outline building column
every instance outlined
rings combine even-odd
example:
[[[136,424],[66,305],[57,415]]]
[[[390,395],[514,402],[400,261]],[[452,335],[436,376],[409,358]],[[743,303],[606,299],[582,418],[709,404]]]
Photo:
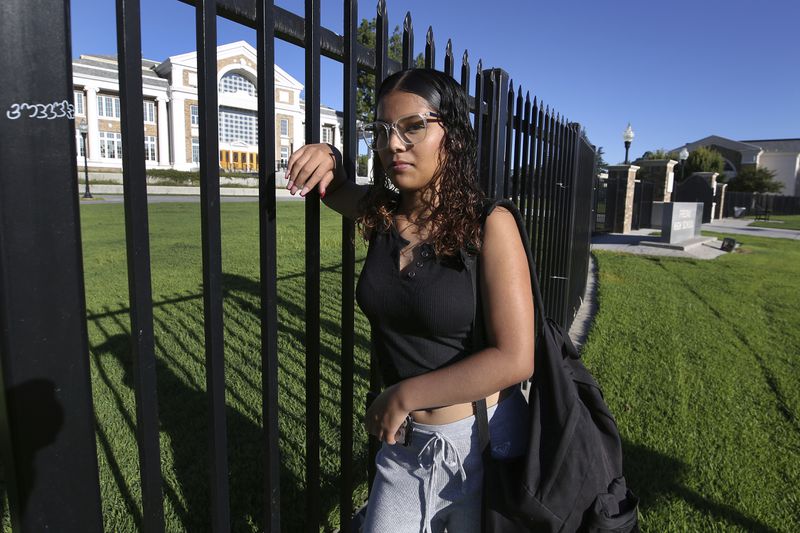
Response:
[[[617,179],[619,188],[617,198],[621,198],[625,201],[616,207],[612,227],[612,232],[617,233],[629,233],[631,230],[632,222],[633,202],[636,174],[640,167],[635,165],[616,165],[608,167],[608,171],[609,179]]]
[[[87,141],[88,145],[88,159],[91,161],[99,161],[101,157],[98,121],[97,102],[97,95],[98,87],[86,86],[86,110],[85,108],[88,131]]]
[[[185,148],[186,133],[185,128],[184,105],[185,100],[183,97],[173,96],[170,101],[171,109],[171,124],[172,134],[171,139],[173,159],[173,168],[180,169],[187,167]]]
[[[157,123],[158,145],[158,155],[159,165],[164,166],[169,166],[169,129],[167,113],[167,98],[160,95],[157,99]]]

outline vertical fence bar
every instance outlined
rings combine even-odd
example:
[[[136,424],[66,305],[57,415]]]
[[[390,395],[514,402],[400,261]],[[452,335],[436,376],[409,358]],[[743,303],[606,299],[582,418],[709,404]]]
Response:
[[[547,216],[545,225],[546,233],[546,247],[547,255],[545,259],[546,269],[546,286],[544,296],[549,316],[554,316],[555,309],[553,304],[556,298],[556,289],[554,277],[555,260],[557,248],[555,243],[557,227],[556,223],[557,211],[557,187],[556,183],[557,177],[558,139],[558,123],[561,116],[551,109],[552,113],[547,168],[547,195],[548,199],[547,210]]]
[[[512,176],[512,154],[511,152],[513,144],[512,137],[514,134],[515,125],[514,104],[514,95],[513,80],[510,80],[506,96],[506,118],[504,131],[501,133],[504,137],[505,149],[503,155],[503,165],[502,184],[501,188],[503,198],[509,198],[511,194],[512,184],[512,180],[516,180],[517,176]]]
[[[480,58],[477,64],[475,79],[474,104],[474,129],[476,137],[477,150],[476,167],[479,170],[478,183],[485,192],[484,178],[480,173],[483,163],[483,133],[484,115],[483,111],[484,107],[483,103],[484,95],[484,72],[482,68],[482,61]]]
[[[522,125],[522,143],[521,168],[519,199],[519,206],[522,216],[526,218],[529,207],[528,194],[530,187],[530,151],[531,129],[531,104],[529,91],[526,91],[526,95],[523,114]]]
[[[558,211],[558,251],[557,255],[558,265],[556,272],[556,278],[558,290],[557,309],[558,313],[556,316],[563,328],[565,318],[561,314],[567,295],[568,283],[570,279],[567,267],[568,260],[567,255],[567,247],[570,229],[568,223],[569,214],[568,209],[569,201],[573,191],[568,176],[569,158],[571,152],[569,142],[569,133],[565,118],[563,116],[559,125],[560,133],[558,192],[559,196]]]
[[[559,228],[558,251],[558,259],[559,263],[556,272],[558,282],[557,319],[563,327],[565,319],[562,313],[567,296],[568,283],[570,280],[567,268],[568,261],[567,250],[570,229],[568,223],[569,214],[567,210],[570,203],[570,198],[573,191],[568,176],[569,157],[571,152],[569,144],[569,131],[566,118],[562,117],[560,125],[561,136],[561,145],[559,163],[559,199],[558,222]]]
[[[566,196],[566,185],[564,181],[565,130],[563,116],[559,116],[556,126],[556,144],[557,148],[555,164],[556,173],[553,182],[553,190],[555,191],[556,201],[553,223],[554,242],[555,248],[553,252],[553,315],[563,327],[561,320],[561,300],[563,292],[565,278],[564,265],[564,257],[562,253],[563,244],[566,237],[566,229],[562,222],[565,214],[563,207]]]
[[[577,178],[580,135],[575,123],[569,123],[569,130],[570,162],[569,168],[570,188],[570,200],[567,217],[568,233],[568,239],[566,253],[567,263],[566,268],[570,281],[568,294],[564,304],[564,323],[567,328],[571,324],[573,315],[572,311],[575,304],[574,298],[576,294],[574,288],[578,282],[577,276],[578,272],[574,271],[575,260],[577,231],[575,210],[578,203],[578,196],[580,188]],[[579,259],[583,260],[583,253]]]
[[[257,66],[259,177],[259,260],[260,282],[260,315],[262,391],[263,479],[264,493],[263,498],[264,530],[269,533],[280,533],[280,460],[278,415],[279,411],[277,305],[277,257],[276,242],[277,230],[275,178],[275,120],[274,87],[275,83],[274,66],[274,31],[273,0],[258,0],[256,7],[257,26],[256,30]]]
[[[556,314],[559,309],[558,302],[560,298],[561,287],[563,283],[560,269],[561,265],[560,244],[563,230],[558,223],[561,217],[562,180],[561,173],[562,128],[560,114],[558,114],[554,126],[554,151],[552,160],[553,166],[552,182],[553,202],[553,208],[551,222],[549,229],[551,246],[549,261],[551,268],[550,279],[552,290],[548,302],[551,308],[551,316],[560,323],[560,315]]]
[[[387,77],[388,63],[388,20],[385,0],[378,0],[376,19],[375,70],[375,85],[374,89],[376,96],[374,115],[377,119],[377,92],[383,81]],[[377,356],[373,340],[374,336],[371,331],[370,340],[370,367],[369,371],[370,391],[379,392],[382,385],[382,379],[379,372]],[[368,478],[370,490],[375,474],[375,463],[374,459],[380,446],[380,442],[370,434],[368,438]],[[373,166],[374,182],[375,186],[381,187],[385,186],[385,173],[377,153],[372,152],[375,162]]]
[[[342,304],[341,334],[342,338],[341,369],[341,413],[342,429],[340,450],[341,466],[339,509],[340,517],[340,529],[344,531],[350,521],[351,511],[353,507],[353,440],[354,436],[353,417],[354,344],[355,266],[355,226],[352,220],[342,216]],[[357,81],[356,44],[358,17],[358,6],[356,0],[345,0],[344,5],[343,109],[344,117],[343,155],[345,168],[349,180],[355,181],[357,153],[356,118],[356,91]]]
[[[548,239],[548,230],[550,226],[550,214],[552,210],[551,174],[552,148],[552,132],[553,118],[552,111],[548,108],[545,115],[544,134],[544,144],[542,158],[542,199],[540,211],[540,241],[541,281],[543,296],[546,306],[549,296],[549,265],[547,261],[550,253],[550,243]],[[546,307],[546,311],[550,316],[550,309]]]
[[[482,149],[480,173],[484,181],[484,190],[489,198],[502,198],[503,190],[497,181],[502,177],[504,161],[502,156],[505,152],[506,138],[502,131],[506,127],[509,78],[507,73],[501,69],[486,70],[484,81],[485,94],[487,103],[487,123],[483,129],[481,141]]]
[[[461,77],[460,83],[465,92],[467,96],[469,96],[469,92],[470,70],[468,52],[466,48],[462,56]]]
[[[425,68],[431,69],[435,68],[435,46],[433,30],[431,26],[429,26],[426,36],[425,59]]]
[[[452,42],[449,38],[446,45],[445,53],[444,66],[444,71],[449,77],[454,77],[454,61],[452,49]]]
[[[142,490],[143,530],[149,532],[164,531],[164,521],[161,482],[156,369],[154,346],[147,197],[144,147],[140,7],[139,0],[117,0],[118,71],[121,100],[121,122],[123,157],[123,180],[130,312],[131,349],[136,407],[136,429]]]
[[[69,3],[38,0],[8,0],[0,8],[0,68],[6,74],[0,87],[0,288],[0,391],[5,406],[0,423],[4,485],[9,496],[11,525],[15,532],[62,531],[98,532],[103,531],[90,374],[78,197]]]
[[[534,97],[533,104],[531,110],[529,167],[527,196],[526,226],[533,245],[535,241],[535,235],[533,231],[533,224],[536,205],[534,195],[538,193],[537,186],[538,182],[537,175],[537,156],[538,152],[537,148],[539,136],[538,129],[541,122],[539,119],[539,107],[537,97]],[[535,250],[535,246],[532,246],[532,250]]]
[[[535,207],[533,219],[533,230],[537,245],[535,249],[536,253],[536,258],[537,272],[540,278],[540,284],[544,290],[545,277],[544,276],[544,266],[542,259],[545,244],[543,239],[544,215],[544,207],[546,203],[545,195],[546,191],[545,185],[546,175],[545,171],[547,143],[546,138],[549,128],[549,106],[540,103],[539,116],[537,150],[536,179],[536,184],[535,188],[536,192],[534,202]]]
[[[542,195],[544,191],[542,187],[542,152],[544,148],[544,137],[545,107],[543,102],[539,102],[539,110],[536,122],[536,156],[534,190],[530,232],[536,242],[536,246],[534,249],[537,270],[540,278],[542,277],[541,248],[542,248],[541,237],[541,232],[542,226],[541,221]]]
[[[509,115],[514,117],[514,123],[515,127],[514,136],[513,161],[513,185],[511,193],[513,202],[519,205],[519,196],[522,186],[523,188],[520,164],[521,162],[521,144],[523,132],[523,110],[522,89],[521,84],[517,93],[516,106],[516,112],[512,114],[509,110]],[[510,111],[513,102],[513,91],[509,97],[509,107]],[[513,90],[513,83],[511,89]]]
[[[196,15],[199,110],[200,173],[201,177],[201,211],[203,266],[203,293],[207,392],[209,403],[209,452],[210,462],[211,530],[217,532],[229,531],[230,527],[230,511],[227,454],[224,369],[221,249],[217,91],[216,0],[198,0]]]
[[[541,203],[540,199],[541,195],[541,168],[542,146],[543,127],[544,116],[542,103],[535,98],[533,111],[535,120],[534,138],[532,139],[533,147],[532,154],[534,173],[534,179],[531,194],[532,198],[531,207],[531,216],[528,222],[531,235],[536,239],[538,252],[538,230],[539,226],[538,219]],[[537,264],[537,268],[540,266],[537,253],[535,257]]]
[[[403,24],[402,47],[402,66],[403,70],[411,68],[415,65],[413,49],[414,47],[414,41],[412,17],[410,12],[407,12],[405,16]]]
[[[318,188],[305,194],[306,256],[306,286],[305,290],[306,310],[306,384],[306,531],[318,532],[320,519],[320,445],[319,426],[320,390],[320,211]],[[319,143],[320,128],[320,0],[305,0],[305,140],[306,144]]]

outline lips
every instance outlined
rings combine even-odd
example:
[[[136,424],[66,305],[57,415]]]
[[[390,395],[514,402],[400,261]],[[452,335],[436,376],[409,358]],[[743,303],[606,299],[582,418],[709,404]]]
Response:
[[[390,167],[392,170],[397,171],[401,171],[409,169],[412,165],[410,163],[403,161],[397,160],[399,161],[393,161]]]

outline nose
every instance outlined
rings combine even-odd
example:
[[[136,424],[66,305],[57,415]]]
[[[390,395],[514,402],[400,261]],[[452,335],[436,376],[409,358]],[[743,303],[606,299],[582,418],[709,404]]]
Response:
[[[389,128],[387,143],[387,149],[393,152],[397,151],[398,148],[403,151],[407,148],[406,143],[403,142],[398,131],[397,131],[396,127]]]

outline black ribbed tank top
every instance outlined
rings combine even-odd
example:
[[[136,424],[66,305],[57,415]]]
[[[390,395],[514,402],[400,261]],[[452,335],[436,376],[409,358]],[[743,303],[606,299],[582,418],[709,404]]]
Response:
[[[409,244],[393,225],[387,230],[374,230],[370,237],[368,251],[356,288],[356,301],[370,322],[375,348],[385,386],[390,386],[404,379],[446,366],[463,358],[471,352],[471,330],[474,307],[472,284],[466,253],[462,251],[457,257],[438,258],[430,244],[424,243],[414,249],[412,259],[403,271],[399,270],[400,251]]]

